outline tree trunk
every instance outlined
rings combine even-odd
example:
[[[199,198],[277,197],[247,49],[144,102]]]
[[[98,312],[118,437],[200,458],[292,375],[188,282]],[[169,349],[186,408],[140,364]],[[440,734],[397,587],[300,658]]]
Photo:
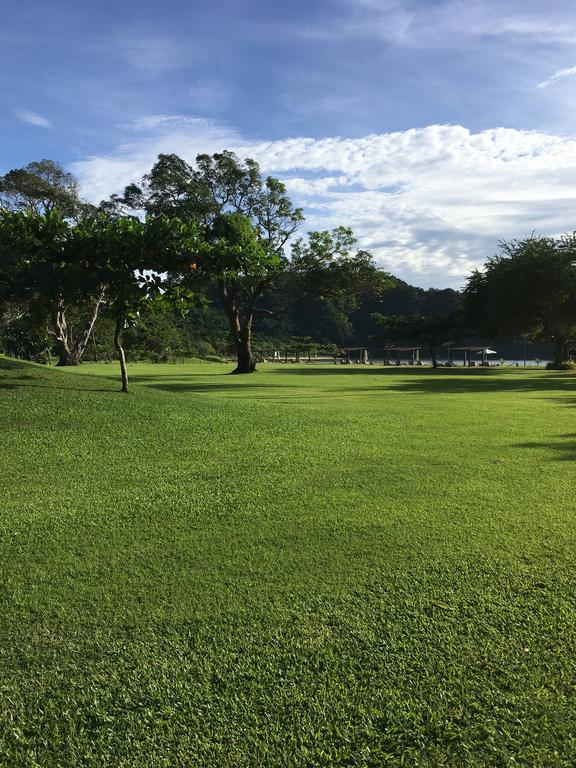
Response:
[[[431,358],[433,368],[437,368],[438,366],[435,354],[435,346],[431,345],[429,346]]]
[[[54,321],[55,330],[49,332],[54,336],[58,357],[58,361],[55,365],[64,367],[78,365],[79,361],[75,359],[70,345],[69,332],[65,315],[65,308],[62,302],[60,302],[55,312]]]
[[[128,393],[128,378],[125,354],[122,345],[122,333],[124,326],[124,318],[120,317],[116,321],[114,337],[114,345],[117,352],[120,364],[122,384],[121,392]]]
[[[101,305],[104,300],[105,294],[103,290],[98,297],[94,301],[90,308],[90,312],[85,324],[79,340],[74,346],[75,355],[78,362],[75,364],[78,364],[86,349],[95,325]]]
[[[253,373],[256,369],[256,362],[252,352],[250,338],[243,337],[236,342],[237,362],[237,367],[231,372],[234,374]]]
[[[230,294],[224,281],[219,282],[219,289],[224,307],[228,316],[231,336],[235,347],[237,358],[237,365],[231,374],[243,374],[256,372],[256,362],[252,350],[252,340],[251,331],[254,307],[254,302],[250,302],[242,317],[238,310],[234,296]]]
[[[554,358],[553,363],[554,367],[558,367],[567,360],[567,342],[566,338],[562,337],[556,337],[555,339]]]
[[[57,308],[54,319],[55,330],[51,331],[56,343],[58,358],[57,366],[78,366],[87,346],[102,303],[105,295],[103,290],[94,301],[90,308],[90,312],[78,341],[74,342],[71,331],[67,324],[65,314],[66,310],[63,302],[60,302]]]

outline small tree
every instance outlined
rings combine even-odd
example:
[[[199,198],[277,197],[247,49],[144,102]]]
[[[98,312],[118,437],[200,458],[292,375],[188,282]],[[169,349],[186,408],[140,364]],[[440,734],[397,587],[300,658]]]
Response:
[[[341,226],[329,231],[309,231],[307,240],[300,238],[293,244],[290,261],[285,265],[286,283],[287,290],[296,296],[302,295],[321,298],[347,310],[354,310],[361,300],[369,296],[381,295],[394,283],[387,273],[377,267],[372,256],[368,251],[356,249],[357,241],[350,228]]]
[[[121,369],[122,392],[128,392],[128,373],[122,338],[126,328],[137,324],[143,314],[177,307],[183,312],[196,298],[185,287],[166,280],[166,273],[181,272],[189,262],[190,254],[198,250],[197,229],[193,223],[184,223],[179,220],[162,217],[141,221],[134,217],[114,217],[104,216],[98,236],[100,257],[105,266],[107,314],[114,320],[114,343]]]

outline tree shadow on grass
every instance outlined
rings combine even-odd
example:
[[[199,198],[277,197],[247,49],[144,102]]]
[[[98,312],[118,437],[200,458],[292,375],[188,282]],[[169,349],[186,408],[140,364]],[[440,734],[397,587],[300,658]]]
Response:
[[[576,379],[572,376],[539,372],[526,376],[465,369],[427,370],[348,369],[340,372],[336,367],[335,371],[300,369],[276,369],[266,371],[266,379],[259,379],[259,373],[238,377],[222,374],[208,374],[171,374],[167,376],[135,375],[131,378],[132,383],[168,392],[223,393],[236,393],[238,398],[268,391],[283,394],[290,390],[294,392],[294,400],[312,395],[316,398],[349,395],[384,395],[396,393],[421,394],[490,394],[500,392],[550,393],[550,399],[569,405],[570,400],[562,395],[575,392]],[[284,375],[289,374],[293,380]]]
[[[192,393],[215,392],[236,392],[239,398],[244,393],[251,393],[255,391],[270,390],[278,390],[278,391],[292,388],[281,384],[269,383],[257,384],[259,383],[240,384],[233,381],[220,383],[198,382],[179,382],[163,383],[156,380],[152,383],[140,382],[133,378],[134,383],[140,383],[149,388],[168,392],[183,393],[188,392]]]
[[[562,439],[555,442],[528,442],[516,444],[514,447],[534,449],[545,449],[553,451],[556,454],[553,460],[564,461],[576,461],[576,434],[571,433],[557,436]]]
[[[355,380],[352,385],[337,388],[341,391],[365,393],[391,390],[419,394],[435,393],[448,394],[506,392],[568,392],[575,391],[576,379],[573,374],[555,373],[540,371],[529,372],[528,375],[519,375],[514,371],[494,369],[441,368],[437,369],[413,368],[351,368],[334,366],[333,369],[312,370],[308,369],[286,370],[278,370],[279,374],[289,373],[306,377],[315,374],[326,378],[330,376],[336,378],[352,374]],[[356,380],[363,374],[378,379],[378,382],[365,386],[356,386]]]
[[[41,380],[36,383],[31,383],[20,381],[0,382],[0,390],[36,389],[65,391],[88,392],[100,392],[113,393],[120,391],[119,388],[107,387],[70,386],[64,383],[60,385],[50,382],[48,385],[45,380]]]

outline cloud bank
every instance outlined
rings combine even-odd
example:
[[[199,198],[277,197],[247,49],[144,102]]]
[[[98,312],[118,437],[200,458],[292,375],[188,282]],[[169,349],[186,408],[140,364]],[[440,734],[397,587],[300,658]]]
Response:
[[[306,210],[305,230],[331,227],[341,224],[352,226],[362,246],[372,251],[382,266],[403,279],[422,286],[462,286],[469,271],[495,253],[499,240],[526,236],[534,231],[548,235],[574,230],[576,205],[576,139],[543,133],[499,128],[473,133],[461,126],[439,125],[356,138],[295,138],[273,141],[247,140],[231,129],[187,116],[162,116],[143,118],[134,127],[134,140],[121,146],[108,155],[90,157],[73,165],[88,199],[98,201],[147,173],[159,152],[174,152],[192,163],[197,153],[231,149],[241,157],[254,157],[265,172],[279,177],[286,183],[294,200]]]

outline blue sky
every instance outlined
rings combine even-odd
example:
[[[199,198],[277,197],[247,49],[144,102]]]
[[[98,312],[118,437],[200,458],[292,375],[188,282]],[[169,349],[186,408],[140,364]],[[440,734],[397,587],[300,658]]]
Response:
[[[158,151],[175,151],[192,161],[197,152],[228,148],[257,158],[265,170],[286,180],[293,196],[307,208],[309,229],[348,223],[386,268],[418,285],[461,285],[468,271],[494,252],[499,238],[521,237],[535,230],[552,233],[575,229],[576,207],[576,7],[570,2],[367,0],[293,0],[289,4],[260,0],[198,2],[125,0],[83,3],[54,0],[4,3],[0,31],[0,173],[42,157],[57,159],[79,175],[86,196],[96,201],[147,171]]]

